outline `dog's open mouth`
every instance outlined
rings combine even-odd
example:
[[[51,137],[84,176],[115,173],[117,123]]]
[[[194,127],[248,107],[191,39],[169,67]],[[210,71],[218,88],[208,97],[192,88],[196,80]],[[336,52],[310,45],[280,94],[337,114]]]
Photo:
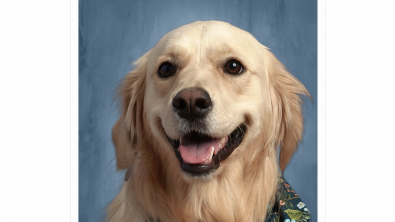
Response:
[[[232,152],[239,146],[243,139],[246,129],[246,125],[242,124],[234,130],[230,135],[220,138],[214,138],[195,131],[189,133],[185,135],[179,140],[174,140],[168,137],[167,138],[174,149],[175,153],[181,164],[181,167],[184,171],[197,176],[207,174],[219,168],[221,161],[229,157]]]

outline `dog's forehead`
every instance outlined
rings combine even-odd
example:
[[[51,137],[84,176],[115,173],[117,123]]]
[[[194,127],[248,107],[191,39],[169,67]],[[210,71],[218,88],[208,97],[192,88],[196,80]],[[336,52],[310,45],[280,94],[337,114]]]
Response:
[[[176,52],[185,49],[191,50],[192,49],[200,50],[205,49],[209,51],[212,50],[218,50],[225,51],[228,49],[232,49],[236,50],[248,47],[258,43],[256,39],[251,34],[228,23],[217,21],[200,21],[188,24],[171,31],[161,38],[158,44],[162,48],[161,52]]]
[[[168,33],[168,36],[173,39],[187,42],[196,41],[209,41],[213,38],[220,37],[225,39],[222,40],[227,41],[226,37],[227,38],[231,38],[242,33],[244,31],[238,28],[227,23],[221,22],[215,22],[209,21],[211,22],[196,22],[185,25],[178,28]]]

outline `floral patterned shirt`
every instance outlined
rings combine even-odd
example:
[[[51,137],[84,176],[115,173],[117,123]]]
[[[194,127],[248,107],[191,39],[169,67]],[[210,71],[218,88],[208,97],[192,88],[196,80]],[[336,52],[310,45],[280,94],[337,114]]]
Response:
[[[311,217],[310,213],[308,209],[296,193],[285,179],[281,176],[278,182],[278,189],[277,189],[275,205],[272,207],[269,206],[265,222],[311,222]]]

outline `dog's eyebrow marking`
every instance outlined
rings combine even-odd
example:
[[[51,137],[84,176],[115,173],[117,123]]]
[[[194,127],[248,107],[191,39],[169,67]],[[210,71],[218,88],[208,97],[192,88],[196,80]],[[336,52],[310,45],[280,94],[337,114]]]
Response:
[[[165,62],[167,61],[177,66],[177,70],[182,68],[187,64],[188,64],[191,59],[196,56],[196,52],[191,53],[188,47],[181,46],[179,45],[174,45],[176,46],[171,46],[166,49],[164,54],[163,55],[159,57],[158,61],[161,62]]]
[[[173,47],[165,50],[167,51],[162,55],[158,57],[158,61],[159,63],[158,65],[164,62],[168,62],[177,64],[180,63],[178,57],[179,59],[179,55],[178,50],[173,50],[179,47]]]

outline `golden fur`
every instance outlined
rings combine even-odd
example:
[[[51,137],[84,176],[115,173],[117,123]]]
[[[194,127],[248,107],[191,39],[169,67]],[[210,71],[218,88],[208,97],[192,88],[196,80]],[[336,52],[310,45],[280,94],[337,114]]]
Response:
[[[217,21],[193,22],[172,31],[160,40],[157,45],[135,62],[136,68],[127,75],[120,87],[121,115],[113,129],[113,141],[116,147],[117,165],[118,169],[130,169],[130,178],[125,182],[120,192],[109,206],[107,220],[114,222],[119,221],[131,221],[142,222],[150,216],[163,222],[234,221],[263,221],[268,204],[273,202],[280,170],[284,170],[302,137],[303,121],[300,95],[309,95],[302,83],[289,73],[286,69],[266,47],[262,45],[250,34],[227,23]],[[182,172],[179,162],[164,134],[177,138],[177,121],[171,107],[171,101],[177,92],[186,87],[203,87],[210,95],[215,105],[210,113],[209,134],[215,136],[227,135],[239,124],[243,122],[248,126],[242,143],[220,166],[215,172],[207,176],[191,177]],[[222,63],[231,58],[236,59],[244,65],[246,72],[238,76],[231,76],[224,73]],[[178,72],[169,80],[160,79],[157,74],[158,67],[164,60],[178,64]],[[276,158],[277,148],[281,145],[279,163]]]

